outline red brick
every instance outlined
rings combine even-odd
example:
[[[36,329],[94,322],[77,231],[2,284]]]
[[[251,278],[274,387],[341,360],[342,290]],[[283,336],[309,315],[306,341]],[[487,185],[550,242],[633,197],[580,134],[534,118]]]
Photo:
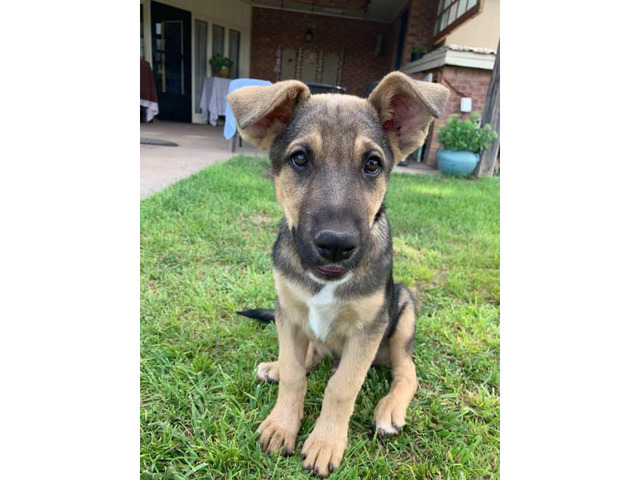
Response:
[[[482,113],[487,94],[492,72],[489,70],[484,70],[460,67],[446,66],[439,69],[439,72],[434,72],[435,77],[444,78],[454,87],[472,98],[472,111]],[[437,163],[436,152],[439,145],[437,141],[437,131],[439,127],[445,125],[450,115],[457,114],[465,117],[469,115],[460,113],[460,104],[461,96],[451,90],[451,94],[442,116],[433,123],[433,135],[429,151],[425,156],[427,165],[433,167],[437,167]],[[450,88],[449,83],[440,81],[446,87]],[[420,72],[419,77],[424,76],[427,72]]]
[[[278,75],[275,71],[278,48],[297,48],[310,46],[305,40],[306,29],[311,29],[314,35],[314,40],[311,46],[325,51],[344,52],[341,79],[341,85],[345,87],[348,93],[362,96],[370,83],[381,79],[389,71],[390,59],[393,51],[390,35],[393,25],[377,22],[349,19],[254,7],[252,11],[252,33],[250,75],[254,78],[266,79],[274,82],[278,80]],[[375,51],[378,34],[383,34],[383,55],[375,56]]]

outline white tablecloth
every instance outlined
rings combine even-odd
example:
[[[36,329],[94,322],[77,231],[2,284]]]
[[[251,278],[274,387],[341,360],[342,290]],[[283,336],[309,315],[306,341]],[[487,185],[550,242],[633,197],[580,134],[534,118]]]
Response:
[[[140,99],[140,105],[146,108],[145,113],[145,120],[148,124],[159,112],[158,103],[148,100]]]
[[[226,97],[231,80],[226,78],[216,77],[207,77],[204,82],[203,89],[201,96],[200,107],[202,111],[202,116],[212,125],[216,127],[218,116],[224,116],[226,108]]]

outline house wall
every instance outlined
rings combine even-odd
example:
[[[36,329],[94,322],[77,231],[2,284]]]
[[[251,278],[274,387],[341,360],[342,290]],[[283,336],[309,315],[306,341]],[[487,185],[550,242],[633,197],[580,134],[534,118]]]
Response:
[[[480,13],[455,29],[444,38],[443,43],[448,45],[452,44],[473,47],[488,48],[496,50],[498,45],[500,33],[500,0],[482,0]],[[402,58],[402,66],[411,61],[411,47],[423,44],[429,52],[434,46],[434,29],[437,12],[438,0],[413,0],[408,3],[409,18]],[[392,43],[397,46],[397,39],[400,27],[400,15],[392,23]],[[395,60],[395,52],[390,64],[393,68]]]
[[[445,42],[448,45],[452,44],[472,47],[487,48],[497,50],[500,34],[500,0],[484,0],[481,12],[473,18],[469,20],[454,30],[446,37]]]
[[[437,163],[436,153],[439,146],[436,133],[439,127],[446,123],[450,115],[457,114],[464,118],[470,115],[460,113],[460,102],[463,97],[472,97],[472,111],[482,114],[492,74],[491,70],[478,69],[447,65],[435,70],[422,72],[410,75],[417,79],[423,79],[426,74],[433,73],[435,80],[450,89],[450,97],[440,119],[436,119],[431,127],[432,133],[429,151],[425,153],[424,160],[427,166],[437,168]]]
[[[433,42],[433,35],[438,4],[438,0],[414,0],[410,3],[409,10],[409,18],[403,51],[402,64],[409,63],[411,55],[411,49],[413,46],[422,45],[426,47],[427,51],[431,49]]]
[[[464,117],[468,115],[460,113],[460,100],[464,97],[472,97],[472,111],[482,113],[491,77],[492,71],[481,68],[469,68],[450,65],[446,65],[436,69],[421,71],[410,75],[416,79],[423,80],[429,72],[433,74],[433,81],[441,83],[452,91],[443,115],[434,122],[428,141],[428,149],[423,158],[427,166],[437,168],[437,150],[439,146],[437,139],[437,129],[446,123],[450,115],[458,114]],[[500,35],[499,13],[500,9],[500,0],[483,0],[480,13],[455,29],[445,37],[444,43],[473,47],[497,49]],[[409,25],[407,32],[403,54],[403,68],[410,62],[411,46],[422,44],[429,50],[435,45],[433,33],[437,11],[437,1],[427,0],[412,0],[409,6],[410,10]]]
[[[265,8],[254,6],[253,11],[250,77],[269,80],[273,82],[278,81],[278,50],[282,47],[306,47],[310,45],[304,40],[308,28],[313,32],[314,38],[312,45],[316,48],[344,52],[342,68],[341,85],[347,89],[347,93],[362,96],[365,92],[367,85],[382,78],[389,70],[391,51],[390,33],[391,25],[386,23],[349,19]],[[382,54],[376,56],[375,52],[378,33],[384,37]]]
[[[191,33],[192,47],[195,43],[195,19],[208,22],[207,58],[211,58],[213,54],[212,49],[212,31],[211,24],[225,27],[225,45],[224,54],[228,56],[229,38],[229,28],[240,32],[240,61],[238,67],[238,73],[240,77],[249,77],[251,49],[251,20],[252,8],[248,2],[239,0],[162,0],[158,2],[191,12],[192,16],[192,29]],[[145,59],[153,66],[152,57],[151,2],[156,0],[139,0],[143,7],[144,36],[145,50]],[[205,123],[201,115],[195,111],[199,105],[201,92],[195,92],[195,78],[192,74],[192,121],[198,123]],[[192,48],[192,72],[195,72],[195,48]],[[207,75],[211,75],[211,67],[207,65]]]

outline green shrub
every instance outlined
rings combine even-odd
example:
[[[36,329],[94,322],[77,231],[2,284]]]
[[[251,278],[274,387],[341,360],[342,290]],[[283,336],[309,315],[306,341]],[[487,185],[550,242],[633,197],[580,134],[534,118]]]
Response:
[[[442,149],[446,150],[461,151],[469,151],[478,153],[487,148],[499,135],[492,129],[491,125],[487,124],[481,128],[479,126],[479,112],[472,112],[468,119],[463,120],[457,115],[451,115],[447,124],[439,129],[437,135],[438,141]]]

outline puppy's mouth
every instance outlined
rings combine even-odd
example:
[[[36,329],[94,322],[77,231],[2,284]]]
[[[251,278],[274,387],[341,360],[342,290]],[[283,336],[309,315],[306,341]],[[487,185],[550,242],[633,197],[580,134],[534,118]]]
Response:
[[[325,266],[318,266],[313,269],[315,275],[323,279],[328,280],[338,280],[344,277],[348,269],[334,265],[327,265]]]

